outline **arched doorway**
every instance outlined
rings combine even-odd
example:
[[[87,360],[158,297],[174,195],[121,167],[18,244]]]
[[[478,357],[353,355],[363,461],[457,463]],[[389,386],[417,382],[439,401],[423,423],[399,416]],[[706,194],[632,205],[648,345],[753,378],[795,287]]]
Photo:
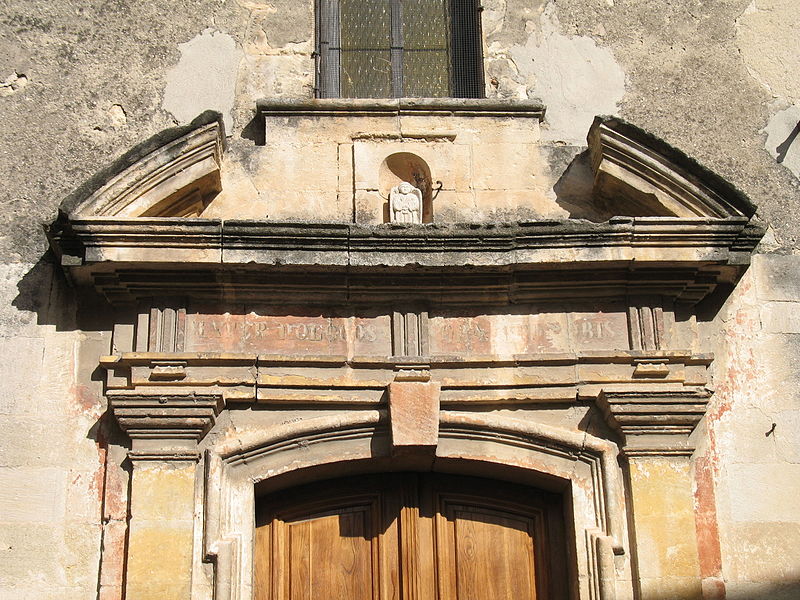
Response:
[[[323,481],[275,493],[261,499],[256,506],[254,599],[259,600],[385,600],[432,600],[563,599],[568,595],[563,509],[561,496],[524,486],[480,478],[429,473],[391,473]]]

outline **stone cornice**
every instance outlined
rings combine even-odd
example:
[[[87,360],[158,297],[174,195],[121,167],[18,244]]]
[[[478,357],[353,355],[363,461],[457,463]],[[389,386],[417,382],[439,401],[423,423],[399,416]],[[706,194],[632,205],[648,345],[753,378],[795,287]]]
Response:
[[[176,409],[184,410],[192,392],[211,401],[211,393],[225,398],[226,402],[256,402],[268,405],[321,406],[366,406],[383,404],[386,387],[394,380],[432,381],[441,386],[442,405],[505,406],[590,401],[601,395],[606,403],[638,393],[650,398],[666,398],[665,406],[675,402],[671,398],[704,394],[707,368],[714,357],[685,351],[592,351],[588,352],[504,356],[488,355],[462,358],[456,356],[390,357],[300,356],[196,352],[170,353],[126,353],[101,358],[101,366],[116,375],[116,383],[109,382],[110,393],[115,414],[133,418],[123,426],[142,430],[143,409],[158,411],[165,409],[160,399],[183,394],[184,402],[175,404]],[[167,359],[182,364],[181,378],[169,381],[153,375]],[[514,385],[509,387],[492,379],[491,371],[502,373],[514,368]],[[137,410],[131,414],[118,412],[118,408]],[[657,366],[655,370],[641,369],[642,365]],[[304,373],[299,379],[286,373]]]
[[[543,301],[565,298],[624,296],[634,294],[658,294],[692,304],[700,300],[722,280],[735,281],[763,232],[743,217],[720,219],[637,218],[621,217],[602,223],[568,220],[489,224],[414,225],[365,225],[155,218],[124,219],[102,218],[74,219],[53,235],[53,241],[72,275],[92,283],[115,303],[160,294],[182,294],[201,299],[222,299],[226,293],[267,295],[297,292],[308,299],[307,288],[316,286],[320,302],[348,302],[355,297],[374,303],[396,300],[398,289],[422,297],[432,292],[442,299],[450,288],[455,302],[476,302],[475,294],[489,301]],[[169,270],[160,270],[158,264],[173,263]],[[281,276],[269,276],[270,268]]]
[[[574,220],[548,220],[525,222],[410,225],[391,224],[374,226],[340,223],[281,222],[242,220],[151,218],[125,219],[103,218],[74,219],[53,237],[59,245],[76,250],[83,263],[112,260],[119,262],[169,262],[171,255],[191,250],[199,251],[186,257],[196,263],[320,264],[407,265],[436,266],[516,264],[539,262],[584,262],[608,260],[614,258],[657,261],[704,260],[728,261],[740,264],[755,247],[763,232],[743,217],[721,219],[638,217],[617,217],[603,223]],[[669,257],[655,254],[658,249],[669,250]],[[159,249],[159,256],[148,255],[148,250]],[[603,254],[602,249],[614,249],[614,255]],[[572,248],[575,252],[564,256],[564,248]],[[548,256],[549,249],[560,251]]]
[[[440,98],[356,99],[336,99],[293,100],[279,99],[265,99],[257,101],[257,111],[262,116],[344,116],[348,117],[359,116],[430,115],[441,116],[484,117],[525,117],[543,120],[546,108],[540,101],[505,101],[492,99]]]

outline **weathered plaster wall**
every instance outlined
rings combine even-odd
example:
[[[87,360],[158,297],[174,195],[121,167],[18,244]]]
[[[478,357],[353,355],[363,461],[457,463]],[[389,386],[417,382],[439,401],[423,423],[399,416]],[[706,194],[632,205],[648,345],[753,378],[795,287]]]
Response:
[[[708,539],[718,535],[721,543],[721,561],[713,556],[712,540],[706,548],[705,577],[725,579],[729,598],[795,598],[800,590],[800,526],[796,498],[800,483],[800,447],[796,436],[800,415],[797,354],[800,329],[800,264],[791,256],[761,255],[756,258],[734,294],[720,311],[717,322],[701,325],[702,337],[716,340],[715,393],[706,418],[705,428],[697,432],[699,443],[695,473],[696,501],[700,516],[715,509],[719,529],[715,535],[713,523],[699,516],[698,527],[702,536]]]
[[[222,111],[229,131],[227,182],[252,194],[256,98],[313,96],[313,15],[310,2],[294,0],[181,0],[162,2],[8,0],[0,10],[0,228],[0,345],[4,359],[0,371],[0,592],[2,598],[85,598],[119,591],[125,505],[118,500],[128,485],[109,476],[105,436],[117,435],[110,424],[96,425],[105,408],[95,372],[96,357],[109,351],[109,336],[93,327],[90,308],[78,314],[69,286],[51,265],[40,223],[52,221],[62,198],[134,144],[175,123],[185,123],[206,108]],[[798,14],[795,0],[653,0],[645,3],[616,0],[485,0],[484,22],[487,95],[509,98],[541,97],[550,109],[541,134],[554,145],[543,150],[555,172],[573,162],[594,113],[616,113],[667,140],[741,188],[760,206],[759,215],[772,229],[766,254],[759,257],[731,301],[703,327],[701,339],[716,340],[716,397],[705,428],[696,435],[702,446],[695,469],[699,529],[708,546],[700,556],[711,595],[716,580],[727,582],[729,598],[795,598],[799,579],[800,517],[794,503],[798,484],[798,372],[800,235],[800,102],[797,43]],[[585,192],[586,164],[577,160],[555,194],[569,198]],[[101,538],[104,546],[103,574],[99,576]],[[714,539],[723,545],[715,556]]]

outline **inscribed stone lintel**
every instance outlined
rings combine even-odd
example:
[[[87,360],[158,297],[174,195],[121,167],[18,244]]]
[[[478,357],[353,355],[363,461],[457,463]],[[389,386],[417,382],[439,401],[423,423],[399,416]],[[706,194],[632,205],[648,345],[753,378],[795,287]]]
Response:
[[[434,453],[438,442],[440,396],[441,388],[440,383],[427,381],[396,381],[389,383],[388,390],[391,436],[393,453]]]

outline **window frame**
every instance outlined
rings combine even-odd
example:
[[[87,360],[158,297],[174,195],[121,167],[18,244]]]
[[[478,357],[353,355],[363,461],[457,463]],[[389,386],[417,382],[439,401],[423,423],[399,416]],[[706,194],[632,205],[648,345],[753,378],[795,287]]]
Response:
[[[316,98],[363,98],[369,96],[341,96],[341,52],[342,48],[339,0],[315,0],[315,47],[313,55],[315,62],[315,78],[314,93]],[[455,13],[453,5],[456,0],[448,0],[450,5],[447,34],[449,70],[449,94],[441,97],[458,98],[485,98],[485,85],[483,63],[483,43],[481,13],[483,9],[480,0],[469,0],[475,3],[471,50],[474,63],[471,73],[467,73],[465,57],[471,52],[455,44],[454,27],[453,22]],[[391,42],[390,40],[392,94],[389,98],[409,97],[404,93],[404,55],[402,23],[403,0],[386,0],[390,5]],[[463,88],[472,88],[475,94],[458,90],[456,68],[460,69]],[[462,61],[457,63],[456,53]]]

